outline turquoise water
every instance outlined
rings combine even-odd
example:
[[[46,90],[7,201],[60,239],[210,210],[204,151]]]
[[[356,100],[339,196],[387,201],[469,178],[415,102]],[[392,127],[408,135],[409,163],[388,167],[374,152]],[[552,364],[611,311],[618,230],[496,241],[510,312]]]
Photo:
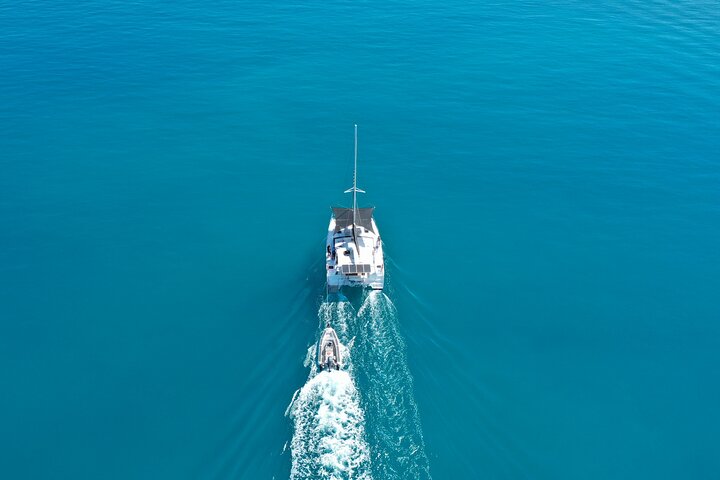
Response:
[[[720,377],[717,354],[720,341],[720,10],[716,2],[375,2],[131,2],[0,2],[0,426],[0,470],[3,478],[281,479],[318,465],[325,436],[336,442],[339,476],[354,468],[355,478],[715,478],[720,470]],[[350,305],[324,304],[324,237],[331,205],[348,201],[341,191],[351,186],[352,124],[359,123],[362,203],[374,206],[388,256],[386,295],[350,298]],[[351,374],[314,378],[306,360],[325,314],[347,324],[346,341],[353,337]],[[319,416],[321,405],[340,407],[348,416]],[[293,458],[293,445],[307,445],[307,452]]]

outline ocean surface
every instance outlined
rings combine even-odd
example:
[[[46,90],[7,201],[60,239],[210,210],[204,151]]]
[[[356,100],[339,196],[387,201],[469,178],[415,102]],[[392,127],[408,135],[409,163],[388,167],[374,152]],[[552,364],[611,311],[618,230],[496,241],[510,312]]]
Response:
[[[720,5],[715,1],[410,2],[102,1],[0,2],[0,477],[7,479],[488,479],[711,479],[720,476]],[[355,123],[359,124],[360,205],[374,205],[387,256],[386,290],[379,294],[355,293],[343,301],[326,301],[324,281],[324,239],[331,206],[349,204]],[[348,345],[349,370],[317,373],[313,366],[313,346],[328,319]]]

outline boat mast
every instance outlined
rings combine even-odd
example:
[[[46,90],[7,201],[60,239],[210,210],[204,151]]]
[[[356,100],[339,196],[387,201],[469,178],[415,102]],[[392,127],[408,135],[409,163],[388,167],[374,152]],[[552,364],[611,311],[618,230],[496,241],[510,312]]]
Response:
[[[354,126],[354,164],[353,187],[353,232],[355,229],[356,222],[357,204],[357,167],[357,153],[358,149],[357,132],[357,123]]]
[[[357,154],[358,150],[357,131],[357,124],[354,124],[354,135],[355,140],[354,145],[354,163],[353,186],[352,188],[345,191],[345,193],[353,192],[353,220],[352,224],[353,228],[353,240],[357,246],[356,235],[356,229],[358,209],[357,208],[357,193],[365,193],[365,191],[357,188]]]

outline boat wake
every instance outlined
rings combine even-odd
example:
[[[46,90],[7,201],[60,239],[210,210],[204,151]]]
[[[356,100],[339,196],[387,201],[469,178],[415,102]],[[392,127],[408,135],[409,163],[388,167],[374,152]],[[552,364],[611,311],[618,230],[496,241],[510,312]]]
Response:
[[[363,395],[363,403],[368,419],[366,427],[369,442],[373,450],[373,472],[377,478],[390,479],[430,479],[429,462],[425,452],[424,441],[416,403],[413,394],[413,383],[406,359],[404,342],[400,333],[397,312],[391,300],[383,292],[369,292],[357,314],[356,327],[349,330],[358,338],[353,351],[358,374],[357,381]]]
[[[334,327],[340,337],[347,339],[353,326],[356,315],[351,303],[347,301],[326,301],[321,304],[319,310],[318,315],[321,329],[325,327],[328,323]]]
[[[314,344],[309,348],[305,363],[311,369],[308,381],[295,395],[285,414],[294,421],[294,433],[290,445],[292,461],[290,480],[311,479],[346,480],[352,479],[371,480],[369,448],[365,438],[364,417],[357,389],[353,380],[349,363],[348,370],[329,370],[318,372],[316,357],[317,348]],[[319,315],[322,327],[329,322],[335,325],[341,337],[346,338],[348,320],[354,317],[351,306],[340,303],[330,304],[321,305]],[[343,356],[349,360],[349,348],[344,347]]]
[[[318,479],[431,479],[416,402],[413,395],[413,383],[407,362],[404,342],[400,333],[397,312],[391,300],[383,292],[368,292],[357,314],[349,301],[323,302],[318,311],[319,326],[332,325],[347,346],[342,346],[346,370],[318,372],[317,345],[310,346],[304,363],[311,369],[308,381],[295,395],[286,413],[294,422],[294,434],[290,445],[292,460],[290,480]]]

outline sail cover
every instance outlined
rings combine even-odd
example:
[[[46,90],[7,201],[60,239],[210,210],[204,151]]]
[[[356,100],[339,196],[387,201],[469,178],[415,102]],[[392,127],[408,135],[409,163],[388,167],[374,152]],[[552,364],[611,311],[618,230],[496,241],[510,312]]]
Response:
[[[336,220],[336,231],[352,225],[353,219],[353,208],[348,208],[332,207],[333,213]],[[368,208],[358,208],[356,220],[358,225],[363,227],[375,233],[372,227],[372,215],[375,207],[370,207]]]

